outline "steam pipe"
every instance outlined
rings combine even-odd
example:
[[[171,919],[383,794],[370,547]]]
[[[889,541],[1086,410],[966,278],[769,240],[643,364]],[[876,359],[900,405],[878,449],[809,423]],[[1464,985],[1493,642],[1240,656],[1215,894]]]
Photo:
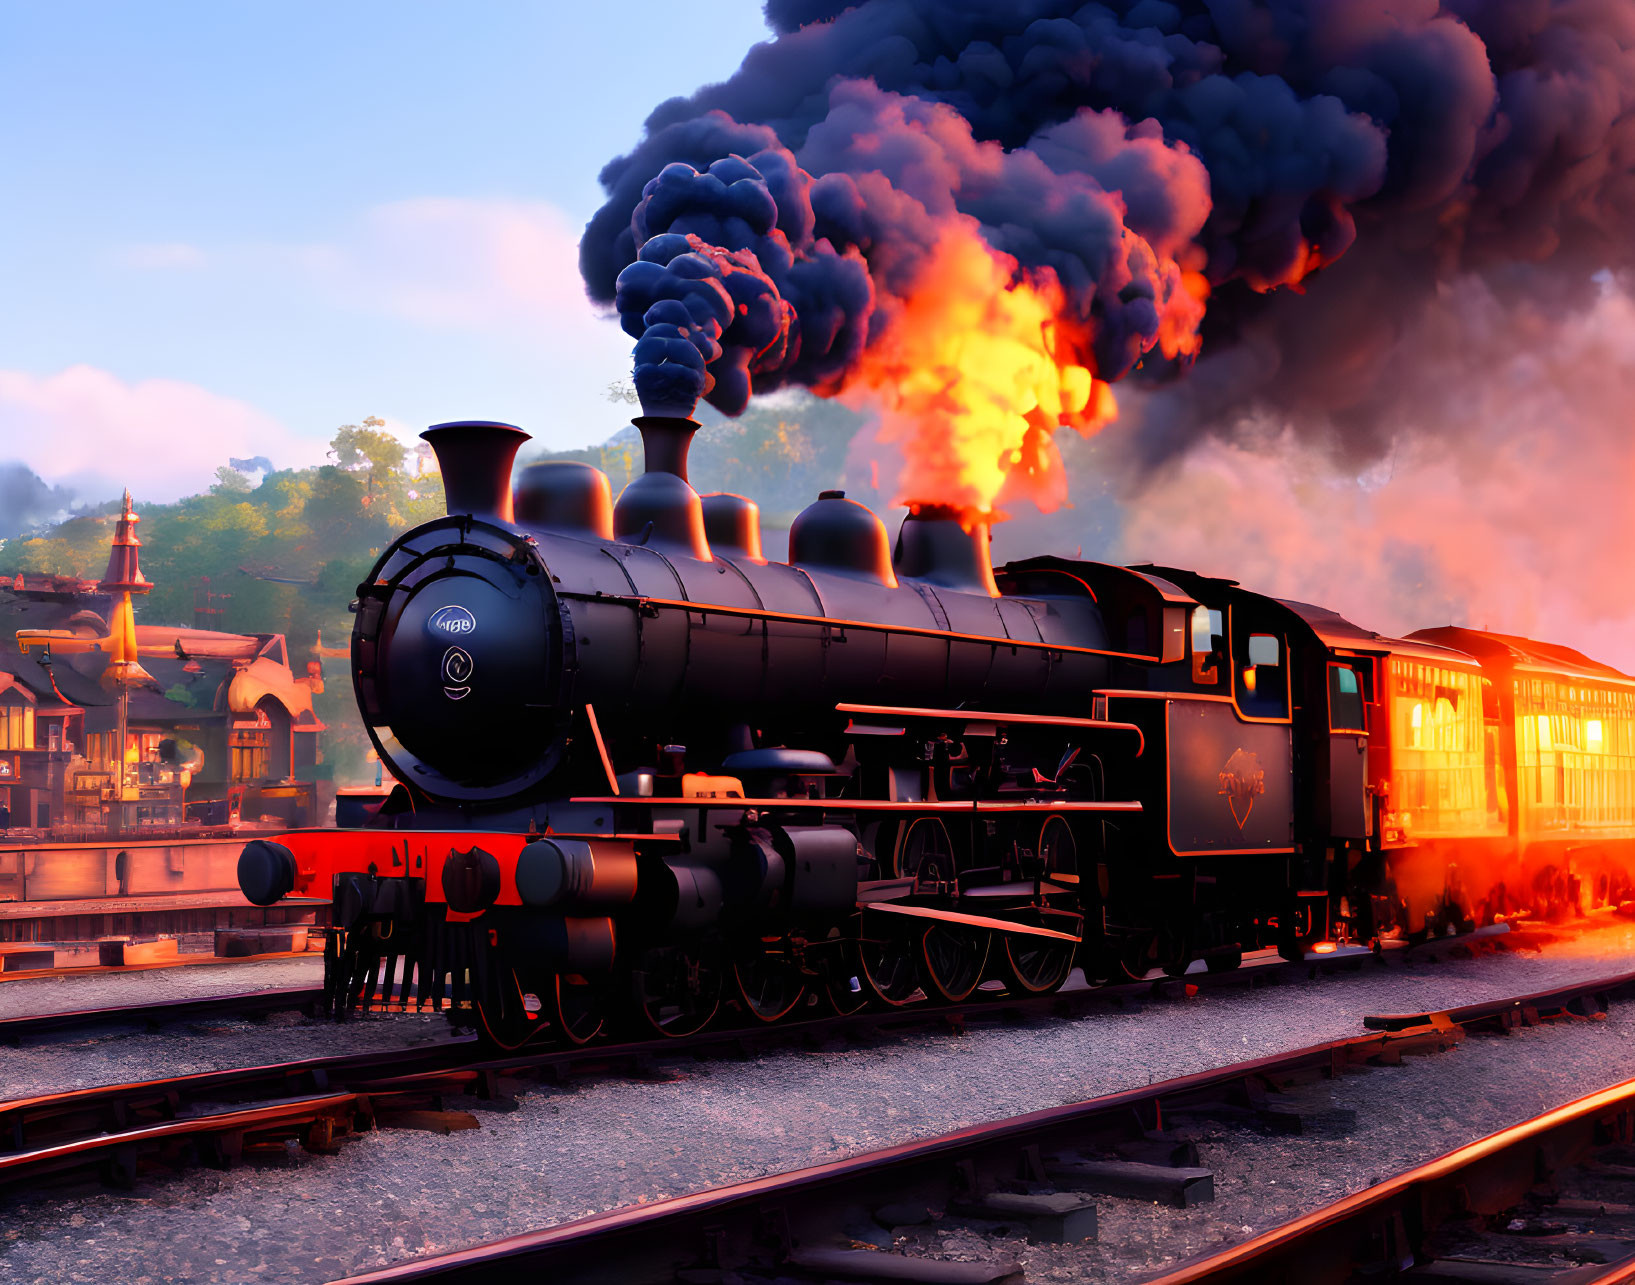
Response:
[[[435,451],[445,490],[448,515],[464,514],[509,526],[514,524],[511,477],[516,452],[531,435],[515,426],[495,421],[455,421],[432,426],[420,435]]]

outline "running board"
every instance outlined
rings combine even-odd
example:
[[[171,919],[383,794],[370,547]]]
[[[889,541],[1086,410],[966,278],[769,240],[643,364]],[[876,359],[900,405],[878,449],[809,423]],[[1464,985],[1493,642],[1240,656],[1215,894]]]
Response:
[[[1083,940],[1080,936],[1036,926],[966,913],[892,903],[870,903],[861,907],[866,910],[953,923],[996,931],[1060,940],[1078,944]]]

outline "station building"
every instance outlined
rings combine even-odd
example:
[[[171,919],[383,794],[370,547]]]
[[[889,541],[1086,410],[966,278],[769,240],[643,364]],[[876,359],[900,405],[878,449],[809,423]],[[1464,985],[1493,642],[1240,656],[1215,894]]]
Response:
[[[135,515],[128,492],[115,527],[107,570],[100,581],[26,573],[0,579],[0,830],[6,840],[186,835],[266,825],[281,827],[311,824],[317,818],[321,723],[313,709],[313,697],[324,689],[319,662],[308,662],[299,676],[292,668],[282,633],[241,634],[135,623],[130,599],[152,588],[140,571]]]

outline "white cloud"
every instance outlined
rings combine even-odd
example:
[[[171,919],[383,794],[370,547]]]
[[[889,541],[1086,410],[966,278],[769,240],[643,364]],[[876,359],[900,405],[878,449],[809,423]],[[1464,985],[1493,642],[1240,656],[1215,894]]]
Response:
[[[241,245],[207,249],[184,243],[136,245],[118,252],[121,266],[152,272],[209,267],[228,275],[273,272],[282,282],[321,293],[333,305],[438,330],[459,330],[514,335],[520,329],[529,340],[547,337],[576,344],[590,331],[617,334],[617,323],[596,310],[585,296],[578,268],[579,231],[564,213],[547,202],[500,199],[421,197],[371,206],[330,239],[314,242]]]
[[[317,463],[323,447],[295,435],[277,420],[245,402],[178,380],[152,379],[129,383],[106,371],[77,364],[52,375],[0,370],[0,459],[19,459],[50,483],[71,486],[82,500],[96,501],[115,496],[127,485],[142,501],[165,502],[205,489],[229,456],[267,456],[280,468]]]
[[[561,332],[566,336],[597,317],[585,296],[577,264],[578,232],[561,212],[547,203],[422,197],[378,206],[367,212],[352,244],[319,249],[317,260],[340,270],[329,282],[358,305],[430,327],[486,331],[516,327]]]

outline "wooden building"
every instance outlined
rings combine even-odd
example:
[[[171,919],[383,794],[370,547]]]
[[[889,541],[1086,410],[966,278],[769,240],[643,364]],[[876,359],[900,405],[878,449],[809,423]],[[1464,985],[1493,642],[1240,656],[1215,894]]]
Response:
[[[295,675],[283,634],[239,634],[135,623],[132,599],[152,588],[140,571],[135,512],[127,495],[114,532],[107,571],[100,581],[20,574],[0,582],[0,819],[7,838],[91,839],[105,835],[177,835],[245,828],[312,824],[317,818],[321,723],[313,710],[313,696],[324,689],[318,661]]]

